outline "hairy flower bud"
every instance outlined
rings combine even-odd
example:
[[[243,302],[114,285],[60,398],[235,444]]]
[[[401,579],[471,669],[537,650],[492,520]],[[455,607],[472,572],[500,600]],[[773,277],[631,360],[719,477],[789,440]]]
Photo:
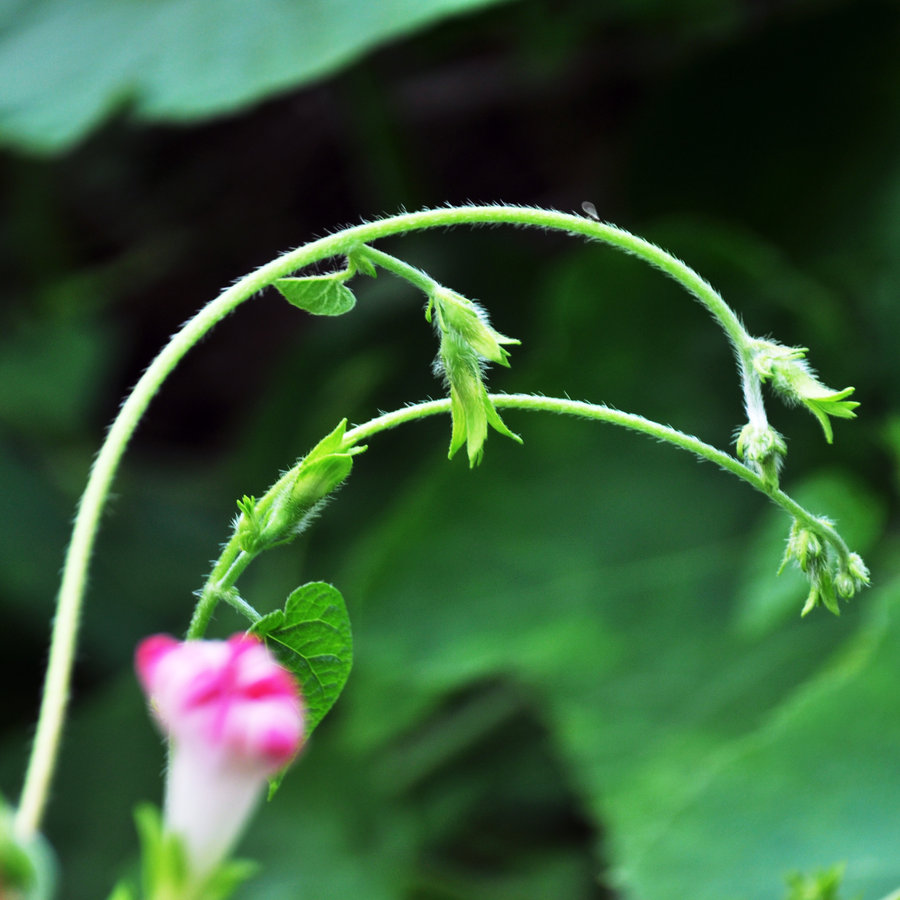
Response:
[[[846,399],[854,392],[852,387],[837,391],[828,387],[818,380],[805,358],[807,349],[800,347],[788,347],[773,341],[758,340],[754,342],[754,352],[753,366],[763,382],[770,380],[775,389],[788,403],[803,405],[818,419],[828,443],[833,442],[833,432],[829,417],[844,418],[854,418],[858,402]]]
[[[465,443],[470,466],[477,465],[481,460],[489,426],[500,433],[521,443],[521,439],[506,426],[489,397],[483,378],[484,363],[493,362],[508,366],[508,353],[501,344],[519,344],[517,340],[503,336],[489,325],[486,314],[477,304],[454,292],[441,288],[432,292],[425,318],[434,322],[440,337],[440,347],[434,370],[445,377],[450,393],[452,426],[449,458]]]
[[[431,301],[436,311],[438,326],[442,332],[454,333],[457,338],[485,360],[507,366],[509,354],[501,345],[518,345],[521,341],[504,336],[490,326],[486,312],[475,302],[453,291],[441,287],[432,294]]]
[[[745,425],[738,436],[736,447],[739,457],[755,469],[769,487],[777,489],[779,472],[787,449],[784,439],[775,429],[768,425],[763,426],[750,422]]]

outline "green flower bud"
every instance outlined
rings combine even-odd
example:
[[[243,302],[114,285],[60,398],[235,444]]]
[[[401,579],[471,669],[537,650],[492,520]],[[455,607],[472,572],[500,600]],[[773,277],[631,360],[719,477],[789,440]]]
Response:
[[[267,511],[259,539],[263,546],[292,539],[304,529],[310,515],[317,511],[321,502],[345,480],[352,468],[352,457],[348,454],[334,454],[319,459],[305,460],[288,474],[292,475],[274,497],[272,505]]]
[[[235,524],[235,530],[241,547],[245,552],[256,553],[275,544],[287,542],[303,531],[323,502],[348,476],[352,468],[352,457],[366,448],[362,447],[343,448],[343,439],[347,423],[344,419],[336,429],[318,444],[290,470],[281,477],[260,500],[245,496],[238,504],[240,515]]]
[[[441,343],[440,367],[447,380],[450,392],[452,428],[448,457],[452,458],[462,445],[466,445],[468,459],[471,468],[480,463],[489,425],[498,432],[521,443],[521,438],[509,430],[493,406],[482,379],[481,364],[468,347],[462,344],[453,336],[444,336]]]
[[[426,311],[426,318],[434,323],[440,335],[440,347],[434,370],[445,377],[450,394],[452,427],[449,454],[450,459],[465,443],[470,466],[480,463],[489,426],[500,433],[519,442],[521,438],[509,430],[500,417],[489,397],[482,377],[485,362],[494,362],[508,367],[508,352],[501,345],[520,343],[499,333],[490,326],[486,314],[478,304],[446,288],[436,287],[431,294]]]
[[[868,569],[861,557],[856,553],[850,553],[847,562],[847,572],[856,584],[857,590],[870,583],[870,574]]]
[[[833,442],[833,433],[829,417],[844,418],[855,418],[854,409],[859,406],[858,402],[846,399],[854,392],[852,387],[837,391],[828,387],[819,381],[805,359],[807,348],[787,347],[776,342],[759,340],[755,342],[753,365],[762,381],[771,380],[773,387],[788,402],[805,406],[818,420],[828,443]]]
[[[794,561],[804,573],[809,573],[813,568],[818,567],[825,557],[825,551],[820,538],[816,533],[796,520],[794,520],[789,536],[786,551],[779,572],[783,570],[789,561]]]
[[[770,488],[778,488],[779,474],[787,448],[783,437],[769,425],[762,426],[751,422],[743,427],[738,437],[736,447],[739,457],[756,471]]]
[[[450,333],[461,342],[469,347],[480,357],[485,360],[507,366],[509,354],[502,345],[518,345],[520,341],[504,336],[490,326],[486,312],[476,303],[449,289],[437,288],[430,297],[429,314],[432,308],[436,311],[438,328],[443,333]]]

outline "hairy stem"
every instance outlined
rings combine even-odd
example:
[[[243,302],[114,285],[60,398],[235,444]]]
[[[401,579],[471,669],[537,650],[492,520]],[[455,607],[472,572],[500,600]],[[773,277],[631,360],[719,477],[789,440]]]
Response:
[[[772,487],[755,471],[731,455],[693,436],[635,414],[625,412],[600,404],[525,394],[489,394],[490,399],[497,408],[541,411],[575,416],[616,425],[641,433],[695,455],[737,476],[764,494],[793,517],[823,537],[844,561],[850,557],[850,551],[840,534],[828,523],[806,509],[783,491]],[[382,415],[347,431],[343,444],[348,448],[378,433],[421,418],[448,412],[450,408],[450,399],[440,399],[414,405]]]
[[[179,361],[217,322],[276,279],[329,257],[346,255],[372,241],[415,231],[465,225],[516,225],[564,232],[605,243],[638,257],[672,277],[709,310],[729,336],[745,371],[749,338],[734,313],[712,287],[687,265],[649,242],[616,227],[578,215],[526,207],[492,205],[437,209],[403,214],[349,228],[311,242],[281,256],[234,283],[200,311],[177,332],[138,381],[112,425],[94,465],[79,506],[65,561],[54,622],[47,670],[34,744],[26,773],[14,826],[19,839],[26,840],[39,829],[55,764],[66,708],[87,572],[103,509],[122,455],[150,401]]]

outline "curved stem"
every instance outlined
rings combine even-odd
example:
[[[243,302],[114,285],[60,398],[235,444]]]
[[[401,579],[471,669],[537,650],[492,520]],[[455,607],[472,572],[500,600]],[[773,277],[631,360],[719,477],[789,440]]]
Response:
[[[65,560],[54,620],[49,656],[35,738],[14,823],[15,833],[20,840],[27,840],[38,830],[46,802],[68,701],[69,686],[88,566],[100,520],[116,470],[127,445],[147,407],[163,382],[181,359],[211,328],[238,305],[270,282],[278,273],[270,274],[270,267],[263,267],[232,286],[198,313],[177,332],[140,378],[121,408],[93,465],[87,485],[79,504]]]
[[[240,549],[238,539],[235,535],[227,544],[202,590],[185,636],[186,640],[193,640],[202,637],[208,626],[218,601],[223,598],[252,622],[257,621],[261,616],[255,609],[240,598],[233,590],[238,578],[254,559],[256,555]]]
[[[427,297],[434,289],[442,287],[439,283],[423,271],[389,254],[368,246],[363,246],[356,251],[357,255],[407,281],[423,292]]]
[[[345,255],[361,244],[406,232],[460,225],[508,224],[560,231],[608,244],[638,257],[672,277],[705,306],[719,322],[739,352],[747,346],[748,337],[735,314],[707,282],[684,263],[649,242],[616,227],[581,216],[534,208],[496,205],[447,208],[408,213],[348,228],[286,253],[230,286],[178,331],[145,372],[121,408],[97,457],[79,506],[64,565],[37,728],[14,825],[17,836],[25,841],[38,830],[47,798],[66,709],[87,570],[101,516],[116,470],[126,447],[152,397],[183,356],[222,318],[276,279],[330,256]]]
[[[731,455],[693,436],[635,414],[625,412],[600,404],[526,394],[489,394],[490,401],[498,408],[540,411],[570,415],[616,425],[647,435],[704,459],[735,475],[767,496],[790,515],[826,538],[844,561],[850,556],[850,550],[837,531],[827,522],[813,514],[780,489],[771,487],[758,473]],[[378,433],[418,419],[450,411],[450,399],[440,399],[417,404],[376,417],[346,432],[343,445],[348,448]]]

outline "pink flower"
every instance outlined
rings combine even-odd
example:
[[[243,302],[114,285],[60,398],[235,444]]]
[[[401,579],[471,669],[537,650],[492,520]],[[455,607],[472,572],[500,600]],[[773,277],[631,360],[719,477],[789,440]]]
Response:
[[[190,869],[198,879],[212,871],[230,851],[264,790],[266,779],[288,764],[298,753],[303,743],[304,709],[297,683],[257,638],[239,633],[226,641],[178,641],[163,634],[144,639],[136,653],[137,675],[160,725],[171,741],[164,814],[166,829],[182,838]]]

